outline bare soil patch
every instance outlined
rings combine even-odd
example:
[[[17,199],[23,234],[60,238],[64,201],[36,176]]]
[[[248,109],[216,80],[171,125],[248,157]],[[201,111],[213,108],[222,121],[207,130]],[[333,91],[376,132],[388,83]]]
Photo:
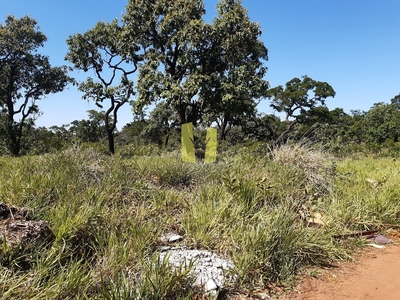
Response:
[[[53,234],[45,221],[35,221],[27,219],[29,209],[10,206],[0,202],[0,253],[4,252],[4,247],[8,250],[13,249],[23,250],[30,246],[39,242],[43,242],[53,238]]]
[[[367,246],[356,258],[356,262],[347,262],[339,264],[336,268],[324,269],[320,270],[317,278],[309,276],[304,277],[299,283],[293,292],[281,298],[287,300],[303,300],[358,299],[382,299],[391,300],[400,299],[400,249],[399,238],[394,235],[390,236],[395,242],[394,244],[386,245],[384,249],[378,249]]]

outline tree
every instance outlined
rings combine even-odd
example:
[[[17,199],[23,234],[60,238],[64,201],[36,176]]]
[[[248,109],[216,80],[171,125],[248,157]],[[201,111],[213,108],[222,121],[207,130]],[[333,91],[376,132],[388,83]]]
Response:
[[[55,133],[51,130],[50,130],[45,127],[36,127],[31,129],[31,133],[28,138],[28,144],[22,149],[32,154],[41,154],[48,153],[52,151],[59,150],[64,146],[64,141],[59,139]]]
[[[82,34],[76,34],[67,38],[67,43],[69,47],[69,51],[66,56],[66,60],[70,61],[76,69],[80,69],[86,72],[93,70],[97,81],[90,77],[83,82],[79,82],[78,89],[84,93],[83,99],[93,99],[98,107],[103,108],[103,102],[108,100],[110,104],[104,115],[104,120],[109,146],[109,150],[112,155],[115,151],[114,140],[114,132],[118,120],[117,113],[121,106],[128,102],[134,94],[134,85],[130,77],[137,70],[140,59],[136,54],[139,49],[135,43],[129,43],[122,47],[123,39],[122,29],[117,19],[110,23],[98,22],[95,27]],[[117,75],[120,75],[119,83],[115,86],[115,81],[117,81]]]
[[[400,110],[397,109],[397,104],[393,103],[389,104],[381,102],[379,103],[375,103],[366,114],[364,120],[365,135],[364,140],[366,142],[382,144],[387,140],[390,139],[395,142],[399,142],[400,130]]]
[[[167,146],[169,141],[170,134],[172,130],[177,129],[179,124],[174,114],[174,112],[165,102],[161,102],[151,111],[147,126],[143,128],[141,135],[148,141],[155,142],[161,147],[162,145]]]
[[[59,67],[51,67],[48,57],[37,53],[38,48],[42,47],[47,38],[38,28],[35,20],[27,16],[19,19],[12,16],[8,16],[4,25],[0,23],[0,105],[7,116],[6,132],[7,146],[10,152],[14,155],[18,155],[21,149],[21,141],[24,136],[24,129],[35,119],[33,118],[39,111],[36,101],[41,99],[48,94],[60,92],[73,80],[67,74],[67,69],[65,66]]]
[[[247,118],[242,118],[240,121],[240,125],[244,133],[249,137],[258,141],[275,141],[276,139],[282,131],[282,122],[279,117],[269,114],[260,113],[256,113],[256,114]]]
[[[138,98],[136,104],[136,111],[140,111],[145,106],[164,99],[176,112],[180,124],[191,122],[196,123],[202,103],[193,99],[198,94],[200,77],[195,71],[198,65],[196,55],[200,41],[207,32],[207,28],[201,18],[205,12],[202,0],[184,0],[180,1],[158,0],[137,0],[128,2],[124,18],[126,43],[138,42],[144,50],[144,64],[140,67],[137,86],[138,92]]]
[[[73,135],[71,131],[69,130],[70,124],[64,124],[60,126],[58,126],[54,125],[49,128],[51,131],[60,142],[63,143],[69,142],[73,139]]]
[[[301,114],[320,105],[324,106],[326,98],[335,96],[335,92],[329,84],[325,82],[316,81],[306,76],[302,76],[302,80],[298,78],[295,78],[286,83],[285,88],[278,86],[269,90],[268,97],[272,100],[271,107],[278,112],[285,114],[286,129],[279,135],[275,141],[275,144],[279,144],[287,133],[289,133],[293,126],[299,122]]]
[[[359,110],[352,110],[350,111],[352,118],[352,123],[346,133],[347,139],[358,144],[365,142],[366,133],[365,120],[367,113],[367,112]]]
[[[100,111],[100,112],[93,109],[87,111],[88,115],[88,119],[93,127],[95,128],[97,133],[98,139],[100,141],[104,139],[102,138],[105,138],[107,134],[107,130],[105,124],[105,116],[106,112],[104,111]],[[107,117],[112,124],[113,120],[112,116]]]
[[[143,118],[145,117],[141,116],[134,115],[134,118],[132,122],[126,124],[118,133],[117,137],[117,141],[120,145],[124,145],[134,143],[139,146],[139,145],[143,144],[147,141],[142,139],[141,138],[141,134],[148,124],[148,121]]]
[[[220,138],[223,138],[227,125],[236,115],[254,111],[254,99],[262,96],[268,86],[267,82],[262,79],[267,69],[262,66],[262,61],[267,59],[267,50],[259,38],[261,32],[258,24],[250,22],[246,11],[238,0],[221,0],[218,6],[218,15],[213,24],[205,23],[202,18],[205,13],[202,0],[169,1],[165,0],[138,0],[129,2],[124,20],[128,42],[131,37],[138,37],[137,41],[144,50],[144,64],[139,68],[137,110],[158,101],[163,101],[175,111],[180,124],[191,122],[195,125],[202,122],[204,114],[208,114],[207,118],[220,119],[221,133]]]
[[[350,127],[353,125],[353,118],[349,115],[341,108],[335,108],[334,110],[330,110],[325,106],[320,106],[303,112],[298,118],[299,122],[295,133],[298,138],[306,136],[310,137],[315,142],[326,144],[335,145],[348,141],[349,135],[348,135]]]
[[[218,15],[214,20],[212,28],[209,47],[201,57],[200,64],[202,73],[205,77],[205,83],[202,88],[200,94],[201,99],[209,99],[209,106],[205,109],[213,115],[220,129],[218,139],[221,140],[225,139],[229,124],[238,125],[242,117],[247,118],[256,114],[257,101],[265,97],[269,84],[264,78],[267,70],[263,63],[268,60],[268,50],[260,39],[261,33],[259,24],[250,21],[246,10],[242,5],[240,0],[221,0],[216,7]]]
[[[400,93],[391,99],[391,103],[394,105],[397,110],[400,110]]]
[[[105,118],[105,112],[103,111],[99,112],[95,110],[88,110],[88,119],[79,120],[75,120],[70,123],[69,131],[71,136],[83,143],[88,143],[103,142],[106,135],[106,129],[104,120]],[[112,119],[109,120],[112,122]]]

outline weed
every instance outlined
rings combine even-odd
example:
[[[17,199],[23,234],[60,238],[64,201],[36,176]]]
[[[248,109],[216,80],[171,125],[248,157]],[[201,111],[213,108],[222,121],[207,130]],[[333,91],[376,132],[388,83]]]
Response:
[[[231,259],[235,266],[230,275],[237,280],[227,287],[230,291],[264,288],[273,280],[285,285],[292,285],[294,276],[305,267],[327,266],[338,260],[349,259],[356,248],[362,247],[363,243],[356,239],[345,243],[338,242],[331,236],[356,230],[400,226],[400,189],[398,185],[400,164],[392,158],[360,157],[356,159],[341,159],[336,164],[336,171],[331,168],[331,159],[308,143],[283,145],[269,153],[266,146],[260,144],[247,148],[219,154],[218,162],[211,164],[191,164],[182,162],[177,154],[157,153],[153,155],[130,152],[112,157],[97,152],[90,148],[84,149],[77,147],[46,155],[14,158],[0,158],[0,196],[4,203],[28,208],[25,215],[29,220],[46,221],[55,239],[47,242],[46,247],[39,243],[30,249],[11,251],[3,241],[0,263],[0,299],[189,299],[198,297],[198,291],[192,287],[188,269],[173,269],[164,261],[157,260],[160,235],[173,231],[185,236],[181,244],[188,247],[208,250]],[[300,210],[310,213],[318,212],[323,218],[325,225],[321,228],[306,227],[300,217]],[[378,184],[373,185],[365,179],[370,179]],[[6,222],[5,216],[0,222]]]

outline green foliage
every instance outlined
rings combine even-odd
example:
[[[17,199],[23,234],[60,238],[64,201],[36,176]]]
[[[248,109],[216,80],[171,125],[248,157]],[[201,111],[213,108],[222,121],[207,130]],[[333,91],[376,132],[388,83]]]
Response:
[[[142,157],[138,164],[142,169],[141,173],[154,183],[160,186],[168,186],[184,188],[190,188],[194,181],[197,177],[197,165],[193,164],[187,164],[181,161],[180,157],[168,157],[162,156],[158,157],[152,156]]]
[[[72,139],[76,142],[88,143],[103,142],[107,134],[107,130],[105,124],[105,117],[106,113],[104,111],[88,110],[88,120],[75,120],[70,123],[68,130],[68,135],[63,137],[67,139]],[[112,117],[109,117],[110,121],[112,121]],[[61,130],[58,128],[53,128],[56,130]]]
[[[138,85],[138,99],[136,108],[140,109],[144,106],[155,102],[160,99],[165,99],[177,110],[180,124],[197,120],[196,116],[200,102],[191,103],[192,98],[198,93],[199,85],[199,76],[193,72],[196,70],[196,51],[205,28],[202,16],[205,13],[202,0],[173,2],[165,0],[149,1],[141,0],[139,1],[129,1],[124,18],[125,32],[125,42],[139,44],[144,50],[144,64],[139,68]]]
[[[149,141],[141,137],[141,134],[146,126],[148,125],[148,121],[143,118],[133,118],[135,119],[131,122],[126,124],[118,133],[116,139],[117,143],[120,145],[132,144],[137,145],[142,145]]]
[[[135,43],[122,47],[122,29],[118,23],[118,19],[110,23],[98,22],[95,27],[82,34],[76,34],[68,38],[67,42],[69,49],[65,59],[71,62],[75,68],[88,72],[90,69],[94,71],[96,79],[90,77],[85,81],[79,83],[78,88],[80,91],[84,92],[83,99],[93,99],[98,107],[103,108],[104,101],[109,101],[109,107],[105,110],[104,123],[108,140],[110,153],[114,154],[115,150],[114,141],[114,132],[117,122],[117,114],[120,107],[129,101],[134,94],[133,88],[134,84],[130,77],[137,69],[137,64],[140,59],[135,55],[135,51],[139,50]],[[115,78],[120,75],[120,79]],[[114,83],[118,80],[118,84]]]
[[[268,51],[260,39],[261,31],[258,23],[251,22],[241,1],[219,1],[217,8],[217,15],[212,26],[211,43],[211,48],[206,55],[212,62],[203,61],[202,72],[210,72],[205,79],[206,83],[202,89],[200,94],[203,100],[211,99],[206,117],[211,121],[216,121],[220,130],[219,141],[226,138],[226,133],[229,129],[227,124],[238,124],[242,118],[254,115],[257,102],[266,96],[269,83],[263,79],[268,69],[263,65],[268,59]]]
[[[250,21],[240,1],[220,1],[217,8],[218,15],[212,24],[206,24],[202,18],[204,14],[204,5],[201,0],[172,2],[164,0],[150,1],[129,1],[124,19],[126,41],[135,42],[144,49],[143,64],[139,69],[138,86],[138,100],[135,104],[137,111],[159,100],[165,100],[164,105],[170,106],[176,113],[179,124],[191,122],[196,125],[204,119],[211,121],[222,117],[226,123],[239,116],[253,111],[256,104],[254,99],[260,99],[265,93],[269,83],[262,78],[267,73],[262,61],[267,59],[267,50],[260,40],[261,31],[258,24]],[[222,128],[222,137],[225,133],[226,124]]]
[[[327,173],[330,160],[307,144],[287,145],[271,153],[264,144],[254,144],[242,149],[233,149],[222,155],[216,164],[190,164],[181,162],[178,154],[136,155],[133,159],[104,155],[92,149],[72,148],[48,155],[0,159],[0,197],[10,204],[32,208],[28,215],[33,219],[47,221],[56,238],[46,247],[37,244],[34,249],[13,252],[8,248],[0,258],[0,292],[4,299],[22,298],[27,299],[66,298],[101,299],[189,299],[196,296],[198,291],[190,287],[191,279],[187,269],[173,269],[164,262],[157,260],[158,237],[165,232],[175,231],[185,236],[181,246],[208,250],[232,259],[235,266],[230,272],[238,280],[227,288],[234,291],[262,289],[272,281],[290,285],[295,274],[307,266],[327,266],[336,260],[349,258],[355,245],[361,246],[362,242],[337,243],[332,235],[380,226],[389,228],[400,223],[400,191],[398,187],[398,162],[390,158],[375,158],[349,159],[338,161],[335,172]],[[321,228],[305,227],[299,216],[301,211],[320,212],[326,225]],[[330,193],[320,193],[321,181],[329,187]],[[365,178],[371,178],[377,182],[372,185]]]
[[[299,120],[300,113],[304,112],[310,109],[313,109],[319,105],[325,105],[325,100],[329,97],[335,97],[335,92],[329,84],[325,82],[316,81],[311,78],[306,76],[302,76],[302,80],[298,78],[294,78],[285,84],[285,88],[278,86],[269,90],[268,97],[272,99],[271,107],[278,112],[283,112],[285,115],[286,129],[276,139],[275,143],[279,144],[283,138]]]
[[[56,136],[56,134],[44,127],[38,127],[31,129],[29,134],[26,139],[25,143],[22,145],[21,154],[31,154],[35,155],[53,152],[60,150],[66,145],[63,140]]]
[[[72,79],[67,76],[67,69],[65,66],[59,67],[51,67],[50,62],[48,57],[37,53],[38,49],[43,46],[47,39],[45,35],[40,31],[35,20],[27,16],[18,19],[12,16],[8,16],[4,25],[0,23],[0,105],[2,112],[6,115],[5,130],[6,145],[9,151],[14,155],[18,155],[21,149],[21,144],[24,136],[26,136],[26,131],[32,124],[39,111],[36,101],[41,99],[47,95],[53,93],[61,92],[67,84],[71,83]]]
[[[316,232],[311,229],[303,229],[296,220],[296,216],[291,212],[291,206],[283,206],[273,209],[267,217],[258,214],[254,218],[254,225],[246,224],[242,221],[234,228],[233,233],[239,246],[234,252],[235,261],[241,282],[244,286],[264,285],[272,279],[279,281],[284,284],[288,284],[290,280],[294,280],[293,276],[302,266],[310,264],[319,266],[324,265],[329,265],[336,256],[340,257],[344,257],[344,253],[337,249],[330,239],[326,232]],[[239,232],[249,232],[241,236]]]
[[[147,142],[157,143],[160,147],[168,145],[169,139],[173,131],[177,131],[179,129],[177,120],[174,112],[166,102],[160,102],[151,112],[149,117],[147,126],[143,128],[142,132],[140,133],[142,137],[146,139]]]
[[[155,156],[159,154],[159,149],[158,145],[152,144],[142,145],[128,144],[130,145],[125,145],[120,147],[120,148],[117,152],[121,157],[128,158],[132,158],[136,156]]]
[[[284,124],[278,116],[259,113],[254,113],[256,114],[247,117],[241,118],[240,123],[239,121],[240,126],[235,130],[228,133],[228,140],[232,141],[241,142],[246,142],[250,140],[269,142],[276,140],[277,138],[283,131],[282,125]]]
[[[365,116],[364,125],[366,129],[364,142],[375,142],[380,144],[384,143],[388,139],[392,139],[396,142],[399,141],[400,123],[400,110],[397,110],[395,104],[376,103],[367,113]]]
[[[192,279],[190,275],[190,272],[193,266],[193,262],[188,267],[183,266],[175,269],[168,265],[168,257],[162,261],[159,257],[156,256],[147,263],[147,270],[139,280],[140,284],[140,287],[137,291],[136,298],[145,299],[187,299],[193,299],[194,292],[191,287]]]
[[[109,153],[109,149],[103,144],[98,142],[91,142],[93,143],[87,142],[89,143],[83,143],[79,144],[79,147],[83,150],[88,149],[98,152],[96,153],[107,154]]]

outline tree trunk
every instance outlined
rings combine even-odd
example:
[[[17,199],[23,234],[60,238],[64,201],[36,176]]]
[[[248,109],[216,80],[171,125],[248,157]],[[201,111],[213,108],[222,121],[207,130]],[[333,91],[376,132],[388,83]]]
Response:
[[[226,131],[229,119],[229,113],[226,113],[224,116],[220,126],[220,131],[218,137],[218,142],[219,142],[226,139]]]
[[[187,123],[186,116],[186,107],[182,105],[181,104],[178,108],[178,112],[177,110],[178,116],[178,120],[180,125],[186,124]]]
[[[10,143],[9,148],[13,156],[18,156],[20,151],[20,138],[19,140],[14,130],[13,126],[8,126],[9,136],[10,139],[9,142]]]
[[[114,138],[113,132],[113,129],[109,130],[108,128],[107,130],[107,134],[109,146],[109,150],[112,155],[116,154],[115,153]]]
[[[112,104],[111,108],[109,108],[105,114],[104,118],[107,135],[108,142],[109,146],[109,151],[113,156],[115,152],[114,140],[114,136],[113,133],[115,126],[114,127],[115,121],[114,119],[112,124],[109,123],[109,114],[113,111],[114,107],[114,102],[112,102]]]
[[[169,130],[166,136],[164,147],[167,147],[168,145],[170,135]]]
[[[296,121],[288,122],[287,120],[287,126],[286,128],[273,143],[274,147],[277,146],[279,146],[283,140],[283,139],[287,133],[288,134],[293,126],[298,122]]]
[[[8,144],[9,150],[10,150],[12,155],[17,156],[19,155],[20,149],[20,142],[22,131],[20,130],[16,132],[17,128],[15,128],[13,114],[14,114],[13,110],[9,108],[9,112],[7,125],[9,140],[9,146]]]

